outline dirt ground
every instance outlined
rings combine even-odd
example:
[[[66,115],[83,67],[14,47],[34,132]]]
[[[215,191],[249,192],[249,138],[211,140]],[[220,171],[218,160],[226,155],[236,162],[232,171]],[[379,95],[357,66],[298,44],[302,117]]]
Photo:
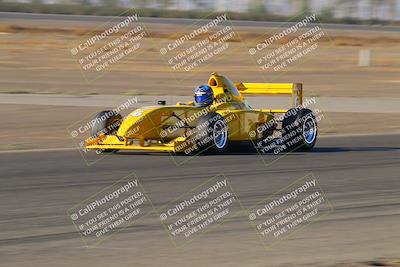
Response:
[[[213,58],[192,71],[173,71],[167,62],[168,58],[161,56],[158,49],[182,34],[191,31],[186,25],[165,25],[151,24],[145,25],[148,35],[142,40],[140,49],[100,73],[93,74],[89,71],[82,71],[77,59],[72,56],[70,51],[76,44],[90,36],[97,25],[89,22],[85,24],[48,22],[3,21],[0,25],[0,92],[95,94],[113,94],[190,95],[195,86],[205,82],[212,70],[228,75],[233,81],[260,82],[303,82],[305,95],[372,97],[399,97],[400,45],[400,33],[394,32],[340,30],[323,30],[325,34],[318,42],[318,48],[281,71],[263,71],[249,54],[248,49],[278,30],[265,28],[232,27],[236,36],[228,42],[229,48],[219,55]],[[358,56],[360,49],[371,49],[371,67],[358,67]],[[293,36],[279,41],[285,42]],[[194,44],[193,39],[188,45]]]
[[[233,81],[260,82],[303,82],[305,95],[312,96],[390,97],[398,98],[400,94],[400,41],[400,33],[390,32],[341,30],[324,30],[326,35],[319,43],[319,48],[282,71],[262,71],[248,53],[249,49],[275,29],[237,27],[232,29],[237,33],[226,51],[218,57],[190,72],[172,70],[165,59],[160,54],[159,49],[179,35],[192,29],[184,25],[145,25],[149,35],[141,41],[141,53],[134,54],[99,74],[85,73],[70,52],[73,46],[99,25],[89,22],[82,24],[39,21],[11,21],[0,22],[0,92],[8,93],[92,94],[168,95],[191,95],[194,87],[205,82],[212,70],[228,75]],[[1,114],[9,114],[2,119],[5,126],[1,131],[0,150],[31,148],[69,147],[74,145],[71,141],[66,127],[74,122],[83,114],[90,114],[96,112],[98,108],[65,107],[30,105],[1,105],[0,110]],[[329,121],[322,123],[320,130],[320,135],[333,134],[388,133],[400,131],[400,124],[397,114],[380,114],[379,109],[385,107],[377,107],[370,116],[363,113],[329,113]],[[370,49],[372,54],[371,67],[358,67],[358,54],[360,49]]]

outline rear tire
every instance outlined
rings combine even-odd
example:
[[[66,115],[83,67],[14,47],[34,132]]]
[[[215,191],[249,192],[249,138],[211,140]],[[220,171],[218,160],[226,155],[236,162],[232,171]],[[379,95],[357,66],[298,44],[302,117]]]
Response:
[[[282,138],[284,143],[289,151],[295,150],[298,151],[307,151],[311,150],[314,146],[317,140],[317,123],[316,119],[314,115],[310,109],[289,109],[285,115],[285,117],[282,122]]]
[[[122,120],[122,116],[114,111],[110,110],[106,110],[108,111],[102,111],[97,114],[94,119],[94,123],[92,126],[92,137],[96,138],[97,137],[101,134],[110,135],[116,135],[119,127],[121,124]],[[119,150],[117,149],[104,149],[100,151],[103,152],[115,152]]]
[[[227,149],[228,145],[228,128],[226,123],[224,119],[220,114],[216,113],[210,113],[199,118],[195,131],[195,138],[197,146],[200,151],[207,149],[205,152],[219,153],[223,153]]]

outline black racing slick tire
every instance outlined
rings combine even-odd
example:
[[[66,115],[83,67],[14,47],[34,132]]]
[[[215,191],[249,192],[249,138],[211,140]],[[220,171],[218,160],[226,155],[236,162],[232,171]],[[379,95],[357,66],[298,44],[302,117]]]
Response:
[[[210,113],[199,118],[195,131],[195,138],[198,149],[200,152],[223,153],[227,149],[228,145],[228,127],[224,119],[220,114],[216,113]]]
[[[118,129],[121,124],[122,120],[122,116],[114,111],[110,110],[105,110],[107,111],[102,111],[97,114],[93,120],[92,129],[92,137],[97,137],[101,134],[110,135],[116,135]],[[116,149],[105,149],[100,152],[114,152],[119,151]]]
[[[284,118],[282,122],[282,140],[286,147],[290,151],[310,151],[314,146],[317,140],[317,121],[313,113],[310,109],[289,109],[286,113]]]

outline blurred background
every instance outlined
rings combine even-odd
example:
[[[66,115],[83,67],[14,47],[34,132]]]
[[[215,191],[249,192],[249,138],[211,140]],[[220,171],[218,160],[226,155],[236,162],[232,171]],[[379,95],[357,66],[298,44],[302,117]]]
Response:
[[[0,266],[13,267],[96,266],[276,266],[341,267],[400,266],[400,199],[399,159],[400,107],[400,0],[96,0],[34,0],[14,1],[0,0],[0,113],[1,117],[0,142]],[[168,104],[192,100],[194,87],[207,82],[210,73],[214,70],[236,82],[268,82],[303,83],[305,98],[315,97],[317,104],[311,108],[325,115],[318,125],[318,141],[314,151],[307,153],[298,152],[275,159],[274,155],[263,155],[250,151],[195,157],[189,161],[185,156],[174,155],[179,162],[188,161],[178,167],[169,154],[122,152],[102,158],[95,154],[90,158],[92,166],[77,148],[84,137],[73,138],[72,131],[86,125],[99,111],[114,108],[130,99],[135,100],[130,108],[121,112],[124,116],[138,107],[155,105],[158,100],[166,100]],[[155,207],[159,209],[218,173],[225,172],[245,208],[251,207],[313,171],[334,208],[333,212],[304,229],[296,230],[286,239],[266,251],[244,215],[227,222],[180,249],[173,247],[155,212],[96,247],[85,247],[65,211],[132,172],[136,173]],[[136,13],[140,17],[130,28],[145,33],[136,43],[138,48],[101,71],[85,70],[80,60],[100,47],[127,34],[127,29],[115,32],[75,56],[75,48]],[[324,34],[314,41],[318,46],[285,68],[262,70],[250,52],[257,45],[314,14],[318,17],[297,31],[278,40],[262,51],[269,54],[316,27]],[[199,66],[188,71],[172,68],[168,60],[229,26],[234,35],[223,43],[226,48]],[[164,56],[161,50],[176,40],[224,14],[228,17],[207,33],[198,35]],[[265,108],[282,108],[287,98],[256,96],[248,100]],[[114,50],[104,49],[104,54]]]
[[[394,0],[276,0],[237,0],[233,1],[227,0],[23,0],[17,1],[1,0],[1,11],[22,12],[40,12],[49,13],[72,14],[110,15],[117,14],[120,9],[135,7],[141,10],[142,16],[170,17],[198,17],[202,12],[213,11],[226,11],[231,13],[230,18],[254,20],[276,20],[306,12],[314,12],[318,14],[322,21],[350,23],[394,23],[400,19],[400,0]]]

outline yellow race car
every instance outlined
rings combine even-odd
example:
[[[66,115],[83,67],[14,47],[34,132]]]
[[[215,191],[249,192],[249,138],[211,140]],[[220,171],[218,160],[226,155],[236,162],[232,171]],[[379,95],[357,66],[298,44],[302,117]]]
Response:
[[[313,148],[317,139],[317,121],[312,111],[303,107],[302,83],[234,83],[226,77],[215,72],[208,78],[208,83],[197,88],[195,92],[195,101],[173,105],[165,105],[165,101],[159,101],[158,106],[143,107],[135,110],[125,117],[111,110],[98,113],[92,128],[92,136],[85,141],[85,149],[107,152],[122,150],[137,150],[160,151],[189,154],[203,152],[212,152],[219,153],[225,151],[229,146],[238,142],[246,141],[260,149],[268,148],[275,151],[277,146],[283,147],[285,151],[297,149],[302,150],[309,150]],[[270,95],[277,94],[292,95],[292,109],[254,109],[250,107],[243,95]]]

